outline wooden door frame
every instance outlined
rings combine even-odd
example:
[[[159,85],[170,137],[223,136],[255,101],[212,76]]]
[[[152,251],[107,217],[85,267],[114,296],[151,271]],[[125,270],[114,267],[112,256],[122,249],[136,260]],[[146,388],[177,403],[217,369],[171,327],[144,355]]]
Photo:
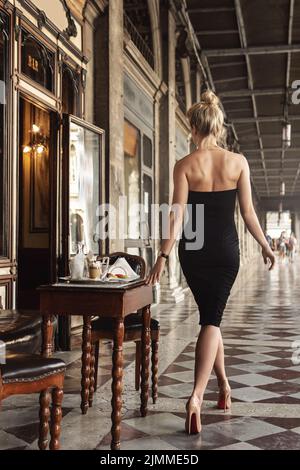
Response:
[[[48,245],[50,261],[50,277],[49,282],[55,282],[57,275],[57,158],[58,131],[60,119],[57,111],[43,103],[36,98],[22,91],[19,91],[17,104],[18,126],[18,138],[17,179],[18,183],[17,188],[17,232],[16,248],[17,264],[18,260],[19,247],[21,240],[20,228],[23,214],[21,208],[20,196],[21,174],[20,170],[22,154],[20,146],[20,117],[21,108],[20,104],[22,100],[26,101],[44,111],[49,113],[50,122],[49,161],[49,243]],[[17,285],[16,295],[18,300],[18,287]]]

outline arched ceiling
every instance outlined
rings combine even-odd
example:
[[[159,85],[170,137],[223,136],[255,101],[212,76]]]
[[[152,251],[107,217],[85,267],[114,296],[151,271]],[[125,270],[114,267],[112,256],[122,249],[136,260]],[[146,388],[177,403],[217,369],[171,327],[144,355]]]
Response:
[[[300,201],[300,105],[293,104],[291,99],[292,93],[291,87],[294,80],[300,80],[300,2],[293,0],[200,0],[186,0],[187,11],[201,49],[202,58],[206,59],[216,91],[221,98],[229,122],[233,124],[238,138],[241,152],[245,154],[250,165],[254,187],[259,197],[277,200],[280,195],[281,180],[285,182],[286,200]],[[282,141],[282,127],[286,118],[291,124],[291,146],[286,149]]]

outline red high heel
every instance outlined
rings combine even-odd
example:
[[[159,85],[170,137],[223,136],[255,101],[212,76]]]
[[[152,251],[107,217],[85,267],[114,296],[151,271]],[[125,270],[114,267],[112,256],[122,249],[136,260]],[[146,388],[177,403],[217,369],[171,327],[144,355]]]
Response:
[[[231,390],[229,386],[225,386],[224,388],[220,390],[219,394],[219,398],[217,404],[217,408],[226,411],[226,409],[230,409],[231,405]]]
[[[195,397],[191,397],[187,403],[186,406],[186,410],[187,412],[185,424],[185,429],[188,434],[196,434],[201,432],[201,424],[200,413],[201,407],[200,403]]]

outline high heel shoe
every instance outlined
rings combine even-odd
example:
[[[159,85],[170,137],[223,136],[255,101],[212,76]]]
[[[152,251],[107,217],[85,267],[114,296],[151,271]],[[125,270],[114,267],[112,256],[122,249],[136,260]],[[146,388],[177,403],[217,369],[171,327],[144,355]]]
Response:
[[[219,394],[219,398],[217,404],[217,408],[226,411],[226,409],[230,409],[231,405],[231,390],[228,384],[223,387],[221,387]]]
[[[185,424],[185,429],[188,434],[196,434],[201,432],[201,424],[200,413],[201,405],[199,401],[196,397],[191,397],[188,401],[186,405],[186,410],[187,412]]]

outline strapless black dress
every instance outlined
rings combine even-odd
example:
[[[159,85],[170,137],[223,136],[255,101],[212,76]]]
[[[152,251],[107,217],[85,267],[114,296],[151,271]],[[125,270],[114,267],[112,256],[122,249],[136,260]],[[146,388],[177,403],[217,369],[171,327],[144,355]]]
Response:
[[[184,225],[178,247],[178,254],[183,273],[199,308],[200,316],[200,325],[210,325],[219,326],[221,322],[223,313],[233,284],[238,273],[240,262],[239,242],[234,217],[237,189],[207,192],[195,191],[189,191],[186,210],[189,218]],[[204,212],[200,213],[203,208]]]

